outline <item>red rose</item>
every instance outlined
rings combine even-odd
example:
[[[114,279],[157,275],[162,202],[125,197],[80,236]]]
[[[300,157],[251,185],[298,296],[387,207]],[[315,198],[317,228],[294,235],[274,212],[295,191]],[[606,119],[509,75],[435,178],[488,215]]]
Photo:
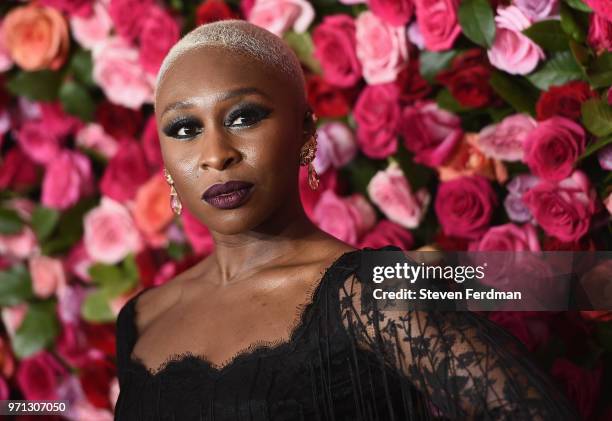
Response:
[[[7,154],[3,157],[0,167],[0,189],[10,189],[21,192],[27,189],[37,183],[40,177],[41,173],[40,167],[35,164],[21,149],[18,145],[10,149]]]
[[[364,236],[360,241],[359,248],[369,247],[376,248],[382,247],[386,245],[393,245],[405,250],[409,250],[413,248],[414,244],[414,239],[411,232],[405,228],[386,219],[383,219],[378,222],[375,227]]]
[[[450,69],[442,72],[437,75],[436,79],[448,88],[455,99],[462,105],[468,107],[481,107],[490,103],[494,96],[494,93],[489,83],[491,70],[481,49],[472,49],[455,57],[453,61]]]
[[[564,242],[555,237],[546,237],[543,241],[542,249],[545,251],[593,251],[598,250],[592,239],[587,236],[585,236],[576,241],[570,242]]]
[[[308,100],[316,114],[321,117],[341,117],[346,115],[350,110],[350,98],[351,94],[327,83],[323,78],[317,75],[311,75],[307,77],[307,86]]]
[[[482,176],[463,176],[440,184],[435,201],[435,211],[445,234],[477,240],[487,231],[494,209],[497,204],[497,198],[488,180]]]
[[[586,319],[589,320],[599,321],[601,322],[612,321],[612,311],[607,310],[605,311],[580,311],[581,316]]]
[[[467,251],[470,241],[466,239],[447,235],[444,232],[440,231],[434,236],[434,243],[440,250],[455,251]]]
[[[521,341],[531,353],[549,342],[550,335],[550,328],[546,320],[546,313],[542,312],[516,311],[494,311],[488,314],[489,319],[509,331]]]
[[[109,135],[117,139],[124,136],[133,137],[140,131],[143,119],[140,111],[127,108],[105,100],[98,105],[96,112],[96,119]]]
[[[569,399],[575,403],[583,419],[588,419],[593,412],[601,390],[601,383],[603,372],[603,365],[600,360],[594,369],[585,369],[575,364],[571,361],[565,358],[557,358],[554,362],[551,371],[552,376],[558,380],[563,385],[565,392]]]
[[[399,88],[399,98],[401,106],[409,105],[418,100],[426,97],[431,92],[431,87],[427,81],[421,76],[419,69],[420,68],[418,57],[409,61],[408,65],[401,69],[397,77],[395,83]]]
[[[82,328],[87,338],[87,342],[91,348],[98,350],[104,355],[115,356],[116,352],[116,337],[115,324],[111,322],[103,324],[99,323],[83,323]]]
[[[125,138],[119,144],[118,151],[110,160],[102,177],[100,184],[100,189],[102,194],[120,202],[124,202],[135,197],[136,192],[140,185],[147,181],[149,177],[149,172],[141,145],[132,139]]]
[[[524,152],[524,160],[534,175],[549,181],[559,181],[569,176],[572,172],[576,161],[584,150],[586,142],[586,135],[583,127],[566,117],[554,116],[540,123],[537,127],[528,133],[523,144]]]
[[[548,91],[542,93],[536,105],[537,117],[538,120],[545,120],[555,115],[566,117],[573,120],[580,120],[581,116],[581,104],[587,100],[596,96],[596,92],[592,91],[590,87],[586,82],[580,81],[573,81],[561,86],[551,86]]]
[[[115,375],[115,369],[114,365],[105,359],[96,359],[89,362],[86,366],[82,367],[78,377],[88,401],[98,408],[102,408],[111,409],[111,405],[109,395],[110,384]]]
[[[196,26],[211,22],[229,19],[239,19],[238,15],[232,11],[230,7],[223,1],[219,0],[207,0],[199,5],[196,11]]]
[[[141,137],[141,143],[143,147],[145,158],[152,173],[156,172],[162,168],[163,163],[156,122],[154,115],[151,115],[147,121]]]

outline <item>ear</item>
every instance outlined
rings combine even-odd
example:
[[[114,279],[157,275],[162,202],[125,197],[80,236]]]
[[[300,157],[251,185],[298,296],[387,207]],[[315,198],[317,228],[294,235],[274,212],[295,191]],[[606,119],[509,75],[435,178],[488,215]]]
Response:
[[[303,128],[302,145],[309,141],[316,131],[316,117],[311,107],[308,105],[306,110],[304,114],[303,124]]]

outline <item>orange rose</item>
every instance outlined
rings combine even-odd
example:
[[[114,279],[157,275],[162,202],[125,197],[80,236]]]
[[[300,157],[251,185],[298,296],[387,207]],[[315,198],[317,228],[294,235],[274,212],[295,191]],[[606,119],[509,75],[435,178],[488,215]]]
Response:
[[[146,182],[139,187],[135,197],[135,202],[132,211],[136,225],[145,236],[151,245],[160,245],[165,243],[165,236],[160,232],[173,220],[173,214],[170,204],[170,188],[161,173],[157,173]]]
[[[25,70],[32,71],[46,69],[57,70],[63,65],[67,58],[69,47],[69,37],[68,26],[62,14],[53,8],[39,6],[32,4],[12,9],[6,16],[3,22],[2,33],[4,43],[11,57],[15,63]]]

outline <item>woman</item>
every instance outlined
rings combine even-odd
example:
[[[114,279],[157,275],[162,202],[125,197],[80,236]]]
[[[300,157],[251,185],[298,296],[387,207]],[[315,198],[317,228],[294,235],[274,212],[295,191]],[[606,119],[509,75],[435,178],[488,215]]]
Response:
[[[316,148],[316,119],[307,104],[303,74],[297,57],[280,38],[245,21],[229,20],[202,25],[184,37],[166,56],[158,75],[155,102],[160,141],[175,213],[185,206],[209,228],[216,245],[213,253],[166,284],[139,293],[128,301],[117,318],[117,354],[120,394],[116,406],[116,420],[353,420],[504,419],[555,420],[574,419],[574,413],[560,393],[523,354],[523,349],[513,337],[479,316],[468,313],[406,312],[384,311],[362,299],[369,285],[358,275],[362,252],[317,229],[303,212],[297,186],[299,165],[309,165],[309,185],[315,190],[319,182],[311,164]],[[377,250],[400,250],[392,245]]]

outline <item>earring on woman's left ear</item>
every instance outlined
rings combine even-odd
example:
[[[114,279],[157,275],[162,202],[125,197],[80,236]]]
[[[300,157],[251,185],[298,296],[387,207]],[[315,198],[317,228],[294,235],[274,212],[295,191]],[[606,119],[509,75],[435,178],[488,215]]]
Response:
[[[178,194],[174,186],[174,182],[171,176],[168,172],[164,166],[163,170],[166,181],[171,187],[170,195],[171,199],[170,203],[172,209],[175,214],[180,215],[182,211],[182,204],[178,198]]]

